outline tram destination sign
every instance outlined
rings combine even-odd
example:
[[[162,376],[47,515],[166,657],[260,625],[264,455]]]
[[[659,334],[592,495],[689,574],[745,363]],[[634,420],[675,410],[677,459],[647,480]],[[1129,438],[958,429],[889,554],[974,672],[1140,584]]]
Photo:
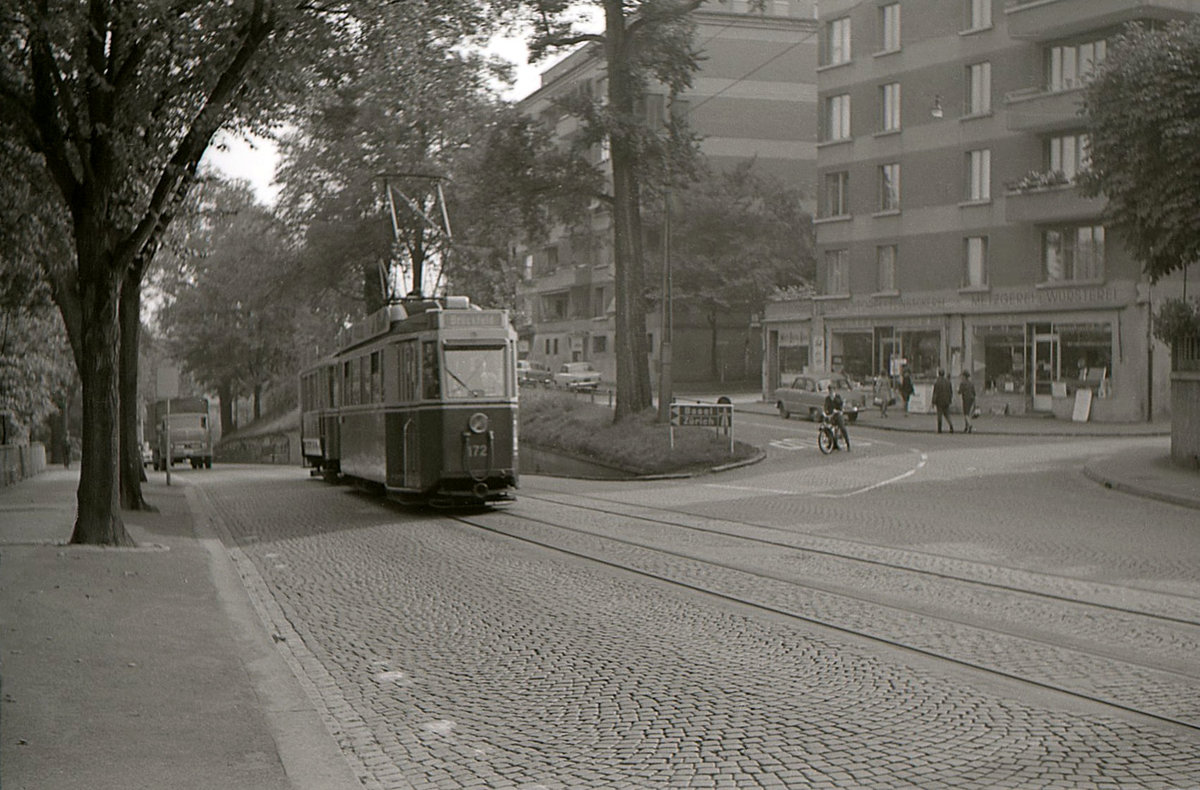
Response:
[[[674,448],[674,428],[679,427],[710,427],[729,436],[731,454],[734,446],[733,429],[733,403],[685,403],[671,402],[670,407],[670,437],[671,447]]]

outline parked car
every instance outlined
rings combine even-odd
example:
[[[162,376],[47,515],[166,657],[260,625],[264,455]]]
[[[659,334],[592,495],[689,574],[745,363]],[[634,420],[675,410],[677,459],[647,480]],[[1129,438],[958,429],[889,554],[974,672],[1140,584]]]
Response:
[[[599,372],[588,362],[571,362],[562,364],[558,372],[554,374],[553,379],[555,387],[577,390],[594,390],[599,386],[601,378]]]
[[[794,377],[790,385],[776,390],[775,395],[776,406],[781,416],[786,420],[793,414],[802,415],[813,421],[818,421],[823,410],[825,398],[832,386],[840,393],[843,400],[843,412],[848,422],[854,422],[857,418],[859,410],[865,407],[867,395],[860,388],[854,387],[846,377],[840,375],[818,374],[807,374]]]
[[[150,466],[153,462],[153,450],[150,441],[146,441],[142,443],[141,454],[143,466]]]
[[[517,360],[517,378],[519,384],[524,384],[548,386],[553,383],[553,372],[543,363],[531,360]]]

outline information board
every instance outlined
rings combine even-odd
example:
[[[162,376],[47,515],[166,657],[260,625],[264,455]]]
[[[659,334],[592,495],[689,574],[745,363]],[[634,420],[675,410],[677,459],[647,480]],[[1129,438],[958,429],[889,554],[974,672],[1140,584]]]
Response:
[[[730,439],[730,450],[732,454],[734,445],[733,432],[733,403],[722,403],[710,404],[698,403],[688,404],[672,402],[670,406],[670,424],[669,428],[671,447],[674,448],[674,428],[679,427],[710,427],[727,433]]]

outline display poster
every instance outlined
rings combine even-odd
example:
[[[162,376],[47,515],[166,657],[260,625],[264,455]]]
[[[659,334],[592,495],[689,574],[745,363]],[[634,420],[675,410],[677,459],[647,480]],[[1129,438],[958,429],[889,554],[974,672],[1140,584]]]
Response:
[[[909,402],[909,413],[915,413],[922,414],[930,412],[932,389],[932,384],[915,384],[913,394]]]
[[[1072,420],[1075,422],[1087,422],[1090,417],[1090,412],[1093,396],[1093,390],[1085,388],[1076,389]]]

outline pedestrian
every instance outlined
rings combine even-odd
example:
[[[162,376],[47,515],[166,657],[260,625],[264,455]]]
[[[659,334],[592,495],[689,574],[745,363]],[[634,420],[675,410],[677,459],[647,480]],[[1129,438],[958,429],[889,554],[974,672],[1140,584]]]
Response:
[[[885,369],[876,380],[876,390],[875,395],[878,400],[881,417],[886,418],[888,408],[893,398],[892,391],[892,383],[887,371]]]
[[[952,387],[943,370],[939,368],[937,378],[933,387],[932,400],[937,416],[937,432],[942,434],[944,418],[950,433],[954,432],[953,425],[950,419],[948,411],[953,399],[953,392]]]
[[[970,373],[964,370],[962,373],[958,391],[962,404],[964,419],[964,433],[973,432],[973,426],[971,421],[973,412],[975,405],[976,394],[974,386],[970,379]]]
[[[900,387],[900,395],[903,399],[904,403],[904,412],[906,417],[908,416],[910,400],[915,390],[911,375],[906,364],[902,369]]]

